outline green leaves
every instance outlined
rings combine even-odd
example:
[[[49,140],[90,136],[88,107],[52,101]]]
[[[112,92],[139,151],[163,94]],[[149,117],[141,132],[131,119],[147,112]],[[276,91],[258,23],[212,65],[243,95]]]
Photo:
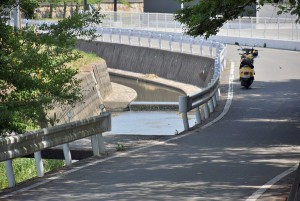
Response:
[[[179,10],[175,15],[175,19],[184,25],[184,30],[187,34],[195,37],[198,36],[204,36],[207,38],[218,33],[219,30],[227,21],[235,19],[242,15],[247,11],[247,7],[253,7],[257,5],[262,6],[266,3],[273,3],[277,5],[280,10],[277,14],[281,14],[287,12],[297,16],[297,22],[299,22],[300,6],[295,0],[291,0],[286,4],[281,4],[281,1],[275,0],[259,0],[259,3],[255,0],[242,0],[238,1],[234,0],[211,0],[207,1],[205,0],[201,0],[196,4],[188,4],[192,0],[181,0],[180,2],[184,3],[184,9]]]
[[[101,23],[102,15],[97,11],[93,13],[79,14],[60,21],[56,24],[44,24],[41,28],[44,32],[41,34],[36,33],[34,27],[27,26],[16,32],[2,20],[0,18],[0,121],[0,135],[14,131],[20,133],[24,132],[28,127],[33,128],[42,127],[47,124],[46,114],[48,110],[54,107],[54,105],[72,105],[82,100],[82,96],[79,85],[80,81],[74,76],[78,73],[78,69],[72,67],[70,63],[82,57],[79,51],[74,49],[76,41],[78,36],[86,37],[91,39],[96,36],[95,25]],[[26,4],[29,17],[37,1],[31,0],[24,0],[23,9]],[[13,1],[4,0],[12,5]]]

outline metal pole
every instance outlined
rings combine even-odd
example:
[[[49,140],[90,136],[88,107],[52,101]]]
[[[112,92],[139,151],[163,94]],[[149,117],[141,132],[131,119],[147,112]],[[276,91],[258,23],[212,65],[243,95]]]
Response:
[[[208,105],[210,113],[214,112],[214,108],[212,99],[211,98],[208,102]]]
[[[203,56],[203,40],[201,40],[200,47],[200,55]]]
[[[63,152],[65,160],[65,165],[68,166],[72,164],[72,159],[70,150],[69,145],[69,143],[65,143],[64,145],[63,143]],[[71,120],[71,119],[73,115],[74,114],[70,111],[67,114],[69,124]]]
[[[209,113],[208,104],[206,104],[208,103],[204,104],[203,108],[204,107],[203,111],[204,109],[204,113],[205,119],[208,119],[209,117]]]
[[[162,49],[162,44],[161,37],[162,37],[160,33],[159,36],[159,49]]]
[[[151,34],[152,36],[151,32],[149,32],[148,41],[148,47],[151,48]]]
[[[34,152],[34,156],[36,164],[37,169],[37,173],[38,177],[43,177],[44,175],[44,168],[41,155],[41,151],[36,151],[38,152]]]
[[[241,35],[241,17],[239,17],[239,38]]]
[[[92,137],[91,135],[91,141],[93,153],[94,156],[100,156],[100,153],[98,144],[97,135],[93,135]]]
[[[84,0],[83,3],[83,9],[84,11],[88,10],[87,5],[87,0]]]
[[[114,0],[114,21],[117,21],[117,0]]]
[[[19,30],[20,28],[20,5],[19,0],[16,1],[17,4],[15,8],[14,9],[14,25],[15,31]]]
[[[200,124],[201,122],[201,115],[199,107],[195,108],[197,109],[196,112],[196,118],[197,124]]]
[[[190,44],[190,54],[193,54],[193,39],[191,37],[190,42],[189,46]]]
[[[100,154],[104,154],[105,152],[104,140],[101,132],[100,134],[98,134],[91,136],[91,141],[93,153],[94,156],[100,156]],[[100,114],[101,116],[101,113],[105,112],[105,107],[102,103],[100,106],[99,104]]]
[[[14,175],[12,163],[12,160],[8,160],[6,161],[5,162],[6,174],[8,182],[9,187],[13,187],[16,186],[15,176]]]
[[[117,0],[114,0],[114,12],[117,12]]]
[[[72,164],[72,159],[70,150],[69,145],[69,143],[65,143],[64,145],[63,143],[63,152],[65,160],[65,165],[68,166]]]
[[[253,17],[251,17],[251,39],[253,36]]]
[[[98,134],[97,133],[98,142],[99,150],[100,154],[104,154],[105,152],[104,140],[102,134],[102,133]]]
[[[280,29],[280,21],[278,16],[277,18],[278,30],[277,35],[277,39],[279,39],[279,37],[280,33],[279,35]]]
[[[170,34],[169,41],[169,50],[172,51],[172,40],[173,36],[171,35]]]
[[[182,114],[182,118],[184,126],[184,130],[187,131],[189,128],[188,115],[187,117],[188,107],[188,96],[179,96],[179,112],[183,113]]]
[[[181,54],[183,51],[183,47],[182,40],[183,40],[182,36],[181,36],[179,44]]]
[[[259,0],[255,1],[257,2],[256,5],[256,23],[259,24],[259,20],[260,14],[259,16],[260,11],[259,13],[260,9],[258,9],[259,5]]]
[[[266,38],[266,16],[264,19],[264,38]]]
[[[215,94],[212,98],[213,106],[215,109],[217,105],[217,102],[216,95]]]

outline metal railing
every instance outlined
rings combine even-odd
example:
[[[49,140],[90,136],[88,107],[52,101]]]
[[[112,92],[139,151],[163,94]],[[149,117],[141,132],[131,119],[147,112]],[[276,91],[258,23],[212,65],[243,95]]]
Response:
[[[217,52],[220,47],[220,43],[215,41],[206,40],[199,37],[196,38],[181,34],[182,33],[169,33],[153,31],[141,30],[130,29],[110,28],[99,27],[96,32],[102,36],[97,39],[103,42],[105,41],[113,43],[118,43],[139,46],[154,48],[184,53],[194,54],[202,56],[207,56],[211,57],[216,56]]]
[[[210,113],[214,112],[216,106],[219,99],[220,94],[219,85],[220,72],[225,68],[226,64],[225,58],[226,52],[226,47],[222,44],[223,47],[219,49],[219,51],[216,56],[214,74],[213,78],[207,87],[202,91],[196,94],[189,96],[179,96],[179,111],[182,115],[183,122],[185,131],[189,130],[188,114],[191,110],[195,110],[196,118],[196,124],[201,124],[202,120],[207,119]],[[202,116],[200,110],[203,109],[204,116]]]
[[[218,42],[204,39],[200,37],[196,37],[196,38],[185,35],[181,33],[174,33],[154,31],[130,29],[100,27],[97,27],[97,33],[102,36],[97,40],[106,41],[113,43],[124,43],[130,45],[143,46],[147,46],[151,48],[165,49],[171,51],[185,52],[191,54],[197,54],[203,56],[215,57],[215,64],[214,73],[211,81],[204,91],[189,97],[179,97],[179,110],[182,114],[185,131],[189,129],[187,114],[190,110],[197,108],[196,112],[197,124],[201,123],[201,119],[199,109],[203,104],[204,108],[209,107],[209,111],[212,112],[217,102],[219,90],[215,90],[216,86],[218,86],[220,72],[225,66],[226,47],[222,44]],[[27,20],[25,23],[33,24],[34,23],[38,26],[43,23],[54,23],[52,22],[48,22]],[[205,109],[204,119],[208,117],[208,109]],[[204,54],[204,47],[209,50],[209,55]],[[201,99],[200,104],[193,104]],[[121,22],[127,17],[123,16],[122,15]],[[115,15],[116,19],[119,19],[120,15]],[[129,24],[133,24],[131,20]],[[187,47],[187,50],[183,49]],[[116,14],[120,13],[112,13]]]
[[[44,174],[42,159],[41,154],[41,150],[57,146],[58,145],[63,145],[63,149],[66,165],[72,165],[72,159],[68,143],[80,139],[91,136],[91,142],[94,155],[99,155],[105,151],[102,133],[111,130],[111,113],[102,113],[101,115],[89,118],[43,129],[18,135],[0,138],[0,162],[5,160],[6,173],[9,185],[9,187],[13,187],[16,185],[12,163],[12,159],[25,156],[34,153],[37,169],[38,176],[42,177]]]
[[[182,114],[185,131],[189,129],[187,114],[190,110],[197,108],[196,116],[197,118],[197,124],[201,123],[201,115],[199,111],[200,106],[206,108],[208,104],[211,113],[217,102],[219,91],[214,88],[218,86],[220,73],[226,65],[225,61],[226,47],[222,44],[218,42],[204,39],[200,37],[196,37],[196,38],[185,35],[181,33],[174,33],[142,30],[114,28],[98,27],[96,32],[102,36],[97,40],[119,43],[123,43],[131,45],[143,46],[147,46],[151,48],[165,49],[171,51],[185,52],[191,54],[197,54],[203,56],[215,57],[215,64],[214,73],[211,81],[204,91],[191,97],[179,98],[179,110]],[[25,23],[33,24],[34,23],[38,26],[43,23],[54,23],[52,22],[45,22],[41,21],[37,22],[28,19]],[[205,46],[208,50],[209,54],[205,56],[204,49]],[[205,109],[205,113],[204,118],[208,118],[208,110]],[[193,103],[200,100],[201,104],[196,106]],[[184,48],[188,48],[186,52]]]
[[[295,18],[282,18],[278,17],[243,17],[235,20],[229,21],[220,29],[219,36],[227,36],[242,37],[257,38],[274,39],[287,40],[291,40],[300,41],[300,27],[298,23],[295,23]],[[101,26],[106,27],[122,28],[151,30],[169,32],[182,32],[183,26],[178,22],[174,20],[174,15],[165,13],[141,13],[119,12],[101,12],[106,15]]]
[[[207,47],[210,57],[215,57],[215,61],[212,78],[207,87],[200,92],[191,96],[183,96],[179,97],[179,112],[182,113],[182,117],[185,131],[189,129],[188,114],[191,110],[196,109],[196,116],[197,124],[200,124],[203,119],[207,119],[209,117],[209,113],[213,112],[217,104],[220,92],[219,87],[219,82],[220,72],[225,68],[226,64],[225,58],[226,52],[226,47],[224,44],[214,41],[205,40],[200,38],[194,38],[183,35],[180,33],[174,33],[154,32],[142,30],[119,29],[111,28],[98,28],[98,32],[103,36],[99,39],[102,41],[106,40],[104,36],[107,35],[106,39],[110,42],[125,43],[131,45],[137,45],[139,46],[146,45],[153,48],[153,40],[159,41],[156,44],[156,48],[161,49],[165,48],[170,51],[186,52],[191,54],[195,54],[195,48],[200,51],[197,54],[204,55],[203,48]],[[204,110],[204,117],[201,117],[200,108]],[[174,48],[174,44],[177,44],[177,49]],[[142,41],[142,39],[146,39],[143,44]],[[168,44],[166,47],[162,44]],[[188,49],[184,51],[183,47]],[[136,39],[134,44],[133,39]],[[125,36],[126,42],[124,39]]]

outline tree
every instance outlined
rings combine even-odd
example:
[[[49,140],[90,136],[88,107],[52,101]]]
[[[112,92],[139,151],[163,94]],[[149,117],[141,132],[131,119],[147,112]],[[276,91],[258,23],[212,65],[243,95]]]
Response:
[[[241,16],[246,12],[246,8],[254,5],[258,5],[258,9],[266,3],[273,3],[277,5],[280,10],[279,10],[278,14],[280,14],[288,12],[292,14],[297,16],[296,22],[299,23],[300,5],[297,0],[290,0],[284,4],[278,0],[259,0],[257,3],[257,0],[238,0],[240,1],[232,0],[201,0],[196,4],[192,3],[194,0],[180,0],[185,5],[183,9],[178,11],[175,15],[175,19],[186,26],[184,31],[189,35],[194,36],[204,36],[207,38],[212,35],[216,35],[225,22],[231,20],[236,19]]]
[[[34,26],[28,26],[16,31],[6,23],[7,19],[2,17],[0,19],[0,134],[2,135],[14,131],[18,133],[24,132],[29,124],[35,127],[46,127],[48,120],[46,116],[48,110],[53,108],[56,105],[72,105],[81,100],[82,97],[79,86],[80,81],[74,77],[79,70],[67,64],[81,57],[80,53],[74,49],[78,35],[92,39],[96,36],[95,25],[101,23],[102,15],[97,11],[91,13],[78,14],[60,21],[56,24],[43,24],[37,32]],[[32,18],[34,14],[34,10],[38,5],[36,0],[22,0],[20,4],[22,10],[26,17]],[[1,17],[16,5],[15,0],[1,0],[0,11]]]

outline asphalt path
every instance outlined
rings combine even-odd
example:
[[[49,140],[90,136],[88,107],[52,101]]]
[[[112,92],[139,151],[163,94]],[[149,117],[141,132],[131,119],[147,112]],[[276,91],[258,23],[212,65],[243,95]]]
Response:
[[[6,199],[11,200],[38,200],[42,201],[55,200],[156,200],[226,200],[230,201],[245,200],[256,200],[260,195],[257,191],[264,185],[299,162],[300,156],[300,70],[299,66],[300,52],[265,49],[259,49],[259,57],[255,62],[256,77],[251,88],[247,90],[241,87],[238,81],[238,64],[239,60],[237,47],[228,46],[227,68],[234,67],[233,97],[231,106],[224,117],[209,127],[199,128],[161,143],[131,151],[125,152],[113,157],[91,161],[92,162],[83,166],[76,166],[63,174],[58,175],[19,192]],[[226,91],[222,91],[223,96],[227,96]]]

